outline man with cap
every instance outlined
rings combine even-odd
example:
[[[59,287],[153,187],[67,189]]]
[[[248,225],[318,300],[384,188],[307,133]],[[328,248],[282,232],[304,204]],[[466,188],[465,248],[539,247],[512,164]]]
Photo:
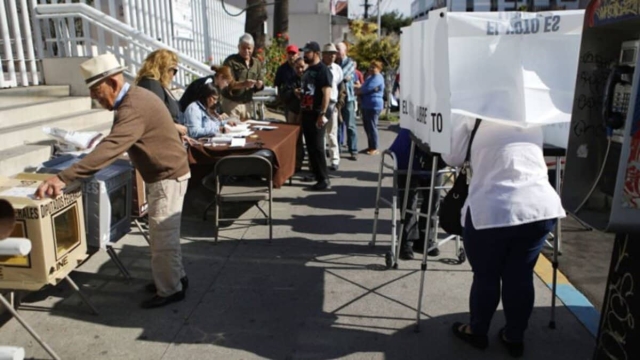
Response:
[[[286,47],[287,60],[279,66],[275,74],[274,85],[278,90],[279,95],[286,91],[288,89],[293,89],[294,84],[297,77],[294,64],[299,55],[299,50],[297,46],[292,44]],[[288,123],[294,123],[298,115],[290,112],[290,104],[285,102],[285,118]],[[281,95],[280,100],[285,101]]]
[[[331,96],[332,75],[329,69],[321,60],[321,49],[317,42],[308,42],[304,48],[304,60],[309,66],[302,78],[302,88],[298,91],[301,101],[301,107],[300,118],[309,156],[310,167],[313,172],[316,182],[310,189],[316,191],[329,190],[331,186],[328,173],[324,147],[325,128],[328,120],[332,115],[329,108]]]
[[[329,109],[331,117],[327,117],[328,121],[327,128],[327,137],[328,141],[326,142],[329,155],[330,163],[329,169],[332,171],[337,171],[339,166],[340,158],[340,150],[338,140],[338,114],[336,106],[338,99],[339,92],[338,87],[343,80],[343,72],[341,67],[335,63],[336,57],[338,51],[334,44],[330,43],[323,46],[322,61],[329,69],[332,75],[332,86]]]
[[[115,112],[114,121],[110,133],[90,153],[77,163],[43,182],[36,191],[36,198],[59,196],[67,184],[89,177],[112,163],[127,152],[132,162],[144,179],[148,195],[151,262],[154,284],[150,284],[145,288],[156,295],[140,304],[144,308],[156,308],[184,299],[188,281],[183,267],[180,243],[181,212],[190,172],[185,149],[176,131],[170,114],[162,100],[148,90],[126,83],[123,74],[124,68],[111,53],[94,57],[80,65],[82,74],[89,89],[91,98],[97,100],[104,108]]]

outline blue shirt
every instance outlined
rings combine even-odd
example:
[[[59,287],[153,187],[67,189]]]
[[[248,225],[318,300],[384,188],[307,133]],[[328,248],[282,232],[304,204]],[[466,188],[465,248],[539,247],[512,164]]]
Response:
[[[186,109],[182,116],[181,122],[187,129],[187,135],[194,139],[213,136],[221,133],[221,129],[227,122],[214,117],[208,113],[205,107],[198,101],[193,101]]]
[[[357,77],[354,70],[356,70],[354,61],[350,57],[345,57],[340,64],[342,68],[343,72],[343,76],[346,87],[347,96],[346,100],[347,102],[356,100],[354,89],[354,84]],[[345,79],[350,77],[349,82]]]
[[[380,74],[375,74],[368,77],[365,81],[361,88],[362,104],[363,109],[379,110],[383,109],[383,96],[385,85],[383,76]]]
[[[130,88],[130,84],[125,82],[116,99],[113,108],[113,110],[117,110],[117,109],[121,103],[125,95],[126,95]]]

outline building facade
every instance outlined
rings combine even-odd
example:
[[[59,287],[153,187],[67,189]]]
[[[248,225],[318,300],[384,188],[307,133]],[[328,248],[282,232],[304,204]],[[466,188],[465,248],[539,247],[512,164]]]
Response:
[[[449,11],[464,12],[477,11],[481,12],[496,11],[515,11],[524,7],[533,8],[534,11],[539,11],[555,9],[564,9],[568,10],[581,8],[579,0],[529,0],[525,1],[511,0],[417,0],[413,0],[411,7],[411,16],[415,21],[425,17],[427,12],[432,9],[448,6]]]

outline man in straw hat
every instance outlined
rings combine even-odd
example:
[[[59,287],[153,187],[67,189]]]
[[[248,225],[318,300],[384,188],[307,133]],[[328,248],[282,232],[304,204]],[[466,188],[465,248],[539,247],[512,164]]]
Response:
[[[116,112],[110,134],[101,141],[92,152],[72,166],[43,182],[35,193],[37,198],[60,196],[65,185],[90,176],[112,163],[126,152],[145,181],[148,194],[151,258],[151,265],[154,282],[145,288],[156,295],[140,304],[144,308],[154,308],[183,300],[188,283],[183,266],[180,244],[181,212],[190,172],[185,149],[176,131],[170,114],[163,102],[153,93],[145,89],[125,83],[122,73],[125,69],[111,53],[97,56],[81,64],[81,72],[90,91],[91,98],[97,100],[104,108]]]

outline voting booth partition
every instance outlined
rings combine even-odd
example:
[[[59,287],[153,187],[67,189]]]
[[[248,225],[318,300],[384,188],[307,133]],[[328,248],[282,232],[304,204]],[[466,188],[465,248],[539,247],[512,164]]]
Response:
[[[447,154],[451,152],[453,129],[462,122],[478,118],[520,128],[541,127],[547,142],[558,147],[566,148],[576,82],[576,78],[584,11],[559,11],[532,13],[510,12],[496,12],[448,13],[445,8],[429,11],[427,18],[402,29],[401,50],[400,125],[412,132],[412,147],[405,189],[409,188],[415,145],[432,152],[434,156],[430,188],[435,189],[435,175],[437,171],[437,154]],[[424,287],[424,278],[427,267],[426,256],[423,256],[417,315],[418,330]],[[553,297],[551,326],[554,322],[555,296]],[[403,219],[408,201],[405,195],[402,210]],[[554,260],[557,265],[557,245],[554,245]],[[429,196],[430,204],[435,195],[432,189]],[[426,234],[430,231],[431,222],[427,222]],[[432,217],[433,209],[429,209],[428,218]]]

